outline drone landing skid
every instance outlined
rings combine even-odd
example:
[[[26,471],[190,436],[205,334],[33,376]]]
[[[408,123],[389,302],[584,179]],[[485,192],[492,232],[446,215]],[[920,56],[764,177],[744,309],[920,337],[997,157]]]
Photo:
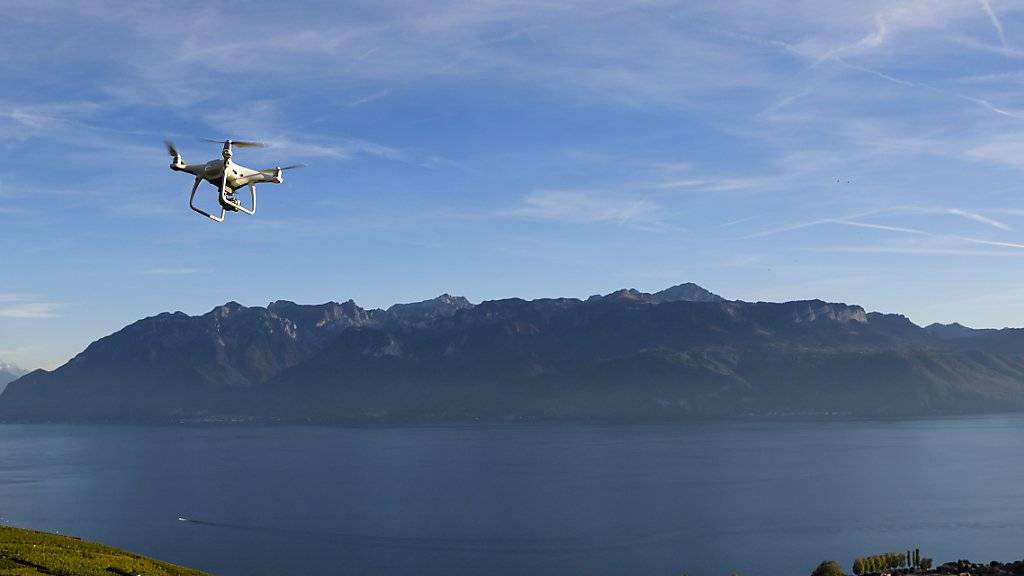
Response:
[[[201,209],[194,204],[194,199],[198,188],[203,179],[202,177],[197,177],[192,188],[190,198],[190,208],[194,211],[207,217],[216,222],[223,222],[225,214],[225,209],[221,206],[220,216],[215,216]]]
[[[247,208],[240,203],[233,195],[228,193],[226,188],[222,187],[219,194],[220,214],[216,216],[198,207],[193,202],[199,186],[203,179],[197,176],[190,195],[190,208],[194,211],[216,222],[224,222],[226,211],[239,211],[249,215],[254,215],[256,212],[256,187],[254,183],[249,185],[251,201],[251,208]]]

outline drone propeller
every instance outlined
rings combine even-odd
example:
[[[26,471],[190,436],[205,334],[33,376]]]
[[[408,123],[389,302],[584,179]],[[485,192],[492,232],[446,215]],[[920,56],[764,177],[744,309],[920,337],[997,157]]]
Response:
[[[242,148],[257,148],[266,147],[266,145],[259,142],[249,141],[219,140],[207,138],[201,138],[199,140],[213,143],[217,143],[225,145],[229,144],[233,147]]]
[[[175,146],[174,143],[169,140],[165,140],[164,142],[166,146],[169,155],[176,158],[181,156],[179,152]]]
[[[265,174],[269,175],[273,175],[277,170],[285,171],[305,167],[305,164],[297,164],[288,166],[264,169],[259,170],[259,172]]]

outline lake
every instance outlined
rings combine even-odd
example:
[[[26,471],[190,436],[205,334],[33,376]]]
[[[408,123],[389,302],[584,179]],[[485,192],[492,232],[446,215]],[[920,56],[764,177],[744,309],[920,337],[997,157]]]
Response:
[[[1024,558],[1024,415],[904,421],[793,420],[705,422],[676,425],[628,426],[536,425],[378,429],[298,427],[156,427],[32,425],[0,425],[0,522],[80,536],[226,576],[297,574],[546,575],[808,574],[821,559],[836,559],[848,569],[854,556],[917,547],[934,559],[1010,560]]]

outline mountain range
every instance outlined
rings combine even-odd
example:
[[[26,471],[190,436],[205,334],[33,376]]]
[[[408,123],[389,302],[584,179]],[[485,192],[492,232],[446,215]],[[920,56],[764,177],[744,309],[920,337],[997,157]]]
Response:
[[[281,300],[264,307],[246,307],[232,301],[198,317],[176,312],[145,318],[97,341],[55,371],[35,370],[10,384],[0,397],[0,421],[198,422],[235,421],[373,424],[533,421],[653,421],[755,415],[824,415],[899,416],[1024,410],[1024,329],[975,330],[956,324],[921,327],[896,314],[869,313],[859,306],[813,300],[780,303],[729,301],[689,282],[651,294],[628,289],[586,299],[505,299],[475,303],[447,294],[422,302],[368,310],[352,302],[303,305]]]

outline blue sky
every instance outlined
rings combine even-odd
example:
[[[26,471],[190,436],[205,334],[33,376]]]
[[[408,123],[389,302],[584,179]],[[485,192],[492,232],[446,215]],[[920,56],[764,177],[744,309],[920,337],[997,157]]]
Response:
[[[0,358],[31,368],[58,366],[93,340],[141,317],[175,309],[197,314],[230,300],[258,306],[280,298],[306,303],[351,299],[368,308],[455,292],[476,301],[505,297],[586,296],[628,286],[650,291],[691,280],[729,298],[753,300],[820,298],[905,314],[918,323],[959,321],[976,327],[1024,326],[1024,102],[1024,2],[997,0],[862,2],[479,1],[304,3],[75,3],[6,0],[0,39]],[[279,187],[263,187],[258,215],[214,224],[187,210],[188,176],[170,172],[161,140],[173,138],[190,163],[214,158],[218,148],[196,141],[199,136],[261,139],[269,148],[240,151],[235,160],[256,167],[306,162]]]

